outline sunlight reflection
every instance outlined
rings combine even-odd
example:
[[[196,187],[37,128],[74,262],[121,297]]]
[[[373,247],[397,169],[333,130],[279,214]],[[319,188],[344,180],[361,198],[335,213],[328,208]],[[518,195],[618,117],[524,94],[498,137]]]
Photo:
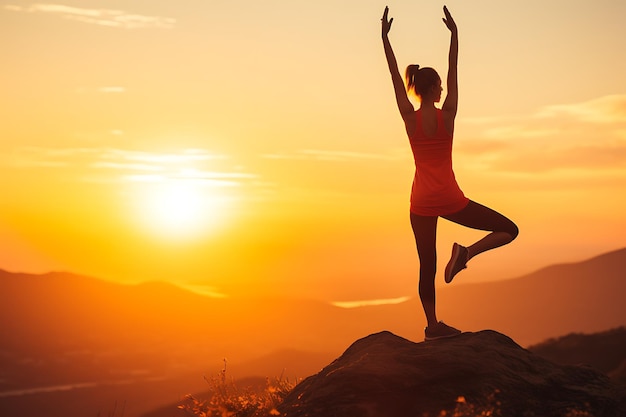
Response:
[[[378,299],[355,301],[340,301],[332,302],[331,304],[337,307],[346,308],[346,309],[353,308],[361,307],[399,304],[403,303],[409,300],[412,297],[406,296],[388,299]]]

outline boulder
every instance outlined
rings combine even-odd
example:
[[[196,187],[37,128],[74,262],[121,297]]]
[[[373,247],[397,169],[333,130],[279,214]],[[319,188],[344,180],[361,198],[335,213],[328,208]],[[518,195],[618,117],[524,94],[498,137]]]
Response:
[[[284,417],[361,417],[438,416],[442,415],[467,416],[487,415],[513,417],[567,417],[571,416],[600,417],[626,416],[626,393],[623,386],[617,385],[605,375],[591,367],[558,365],[521,347],[507,336],[491,330],[483,330],[450,338],[418,343],[410,341],[386,331],[370,335],[355,342],[339,357],[315,375],[309,377],[296,386],[285,399],[278,410]]]

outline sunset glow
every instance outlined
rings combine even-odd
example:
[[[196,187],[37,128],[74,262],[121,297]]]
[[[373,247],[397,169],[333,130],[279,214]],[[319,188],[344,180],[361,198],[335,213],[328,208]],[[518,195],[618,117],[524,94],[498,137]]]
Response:
[[[183,181],[162,181],[145,187],[144,195],[138,196],[140,208],[138,215],[140,221],[144,222],[146,227],[166,238],[177,238],[206,233],[211,226],[215,227],[219,225],[221,212],[219,197],[209,195],[197,185]]]
[[[0,207],[0,268],[23,272],[71,271],[117,282],[167,281],[223,296],[251,295],[296,296],[350,303],[391,302],[415,295],[418,263],[408,220],[408,200],[414,166],[401,119],[398,114],[380,40],[380,18],[385,2],[210,2],[194,0],[183,5],[172,2],[69,2],[46,4],[18,1],[0,1],[0,24],[3,65],[0,136],[0,181],[4,197]],[[498,209],[519,224],[520,236],[512,245],[474,261],[462,278],[468,283],[512,278],[553,263],[575,261],[624,246],[626,163],[626,74],[624,2],[546,2],[535,0],[510,5],[492,0],[482,3],[454,1],[447,4],[459,26],[459,71],[460,101],[455,134],[454,167],[461,189],[471,198]],[[439,3],[400,1],[388,3],[395,22],[391,37],[401,68],[413,62],[445,72],[448,36]],[[442,221],[438,227],[439,271],[454,241],[466,242],[481,234]]]

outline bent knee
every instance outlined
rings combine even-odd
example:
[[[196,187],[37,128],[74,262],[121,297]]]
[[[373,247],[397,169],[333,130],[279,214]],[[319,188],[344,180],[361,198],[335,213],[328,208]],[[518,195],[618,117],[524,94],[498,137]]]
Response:
[[[517,237],[519,233],[519,229],[515,223],[511,222],[510,223],[510,224],[504,232],[508,233],[511,237],[511,241],[512,241]]]

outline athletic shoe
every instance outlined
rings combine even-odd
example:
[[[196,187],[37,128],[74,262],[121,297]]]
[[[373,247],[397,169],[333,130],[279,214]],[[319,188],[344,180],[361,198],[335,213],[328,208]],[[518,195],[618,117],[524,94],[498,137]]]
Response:
[[[452,282],[453,279],[456,274],[467,267],[466,265],[468,254],[468,249],[454,242],[452,250],[451,258],[448,263],[445,270],[445,282],[448,283]]]
[[[436,324],[425,328],[425,340],[428,341],[456,336],[461,334],[461,331],[453,327],[447,325],[441,321]]]

